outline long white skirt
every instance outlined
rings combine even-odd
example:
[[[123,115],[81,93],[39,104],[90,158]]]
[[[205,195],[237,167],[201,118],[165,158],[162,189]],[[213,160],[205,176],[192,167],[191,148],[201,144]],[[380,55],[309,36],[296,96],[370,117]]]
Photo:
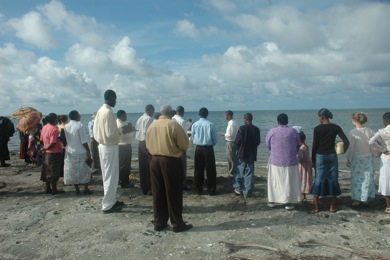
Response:
[[[81,184],[87,184],[90,182],[91,178],[91,174],[90,169],[86,162],[85,161],[87,156],[87,152],[80,154],[71,154],[67,152],[65,152],[64,169],[64,184],[66,185]]]
[[[296,203],[301,201],[300,179],[297,165],[284,167],[268,164],[268,200],[269,202],[285,204],[288,203]]]
[[[379,187],[378,192],[384,196],[390,196],[390,161],[382,159],[381,162],[380,172],[379,179]]]

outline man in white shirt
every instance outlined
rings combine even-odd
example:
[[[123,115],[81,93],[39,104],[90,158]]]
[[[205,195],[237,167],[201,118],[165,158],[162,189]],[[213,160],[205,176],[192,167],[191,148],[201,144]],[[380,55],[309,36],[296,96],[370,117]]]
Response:
[[[176,114],[171,119],[179,123],[183,129],[186,134],[187,128],[187,124],[185,120],[183,119],[184,113],[184,107],[180,105],[176,109]],[[187,185],[186,181],[187,169],[187,160],[186,151],[187,150],[183,151],[181,158],[183,165],[183,190],[189,191],[190,189]]]
[[[155,111],[154,107],[149,103],[145,108],[145,113],[137,120],[135,128],[136,130],[136,138],[139,142],[138,151],[139,171],[140,177],[140,183],[142,191],[144,195],[148,194],[151,195],[151,189],[150,166],[150,161],[149,157],[147,153],[145,138],[146,138],[146,133],[147,129],[154,120],[153,116]]]
[[[103,213],[112,213],[121,210],[125,205],[124,203],[116,200],[116,195],[119,178],[119,150],[118,145],[119,141],[119,137],[122,133],[126,133],[130,132],[130,126],[125,126],[120,129],[117,127],[114,115],[111,107],[115,107],[117,98],[116,93],[112,90],[107,90],[104,94],[105,103],[98,111],[95,120],[93,131],[95,140],[99,143],[99,152],[104,192],[104,196],[102,200],[102,209]]]
[[[119,181],[122,188],[131,188],[135,186],[129,181],[129,177],[131,168],[132,153],[132,149],[131,142],[132,136],[131,132],[129,133],[123,134],[119,136],[119,144],[118,142],[119,148]],[[119,129],[127,125],[132,125],[126,123],[127,117],[127,113],[123,110],[117,110],[117,118],[116,122]]]
[[[92,172],[100,171],[101,167],[100,168],[100,163],[98,147],[98,142],[94,139],[93,130],[94,123],[97,112],[94,112],[92,116],[92,120],[88,123],[88,130],[90,138],[90,149],[92,156],[93,161],[92,166]]]
[[[226,142],[226,153],[228,164],[228,172],[231,177],[235,176],[234,175],[234,171],[237,170],[237,157],[236,153],[237,151],[235,142],[235,138],[237,134],[239,128],[236,122],[234,121],[233,116],[233,111],[229,110],[225,112],[225,118],[228,122],[226,133],[224,133],[225,138]]]

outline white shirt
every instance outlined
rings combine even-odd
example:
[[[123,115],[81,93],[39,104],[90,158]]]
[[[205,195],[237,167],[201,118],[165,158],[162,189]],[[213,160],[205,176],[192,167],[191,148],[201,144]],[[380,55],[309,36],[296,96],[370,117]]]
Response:
[[[94,120],[91,120],[88,124],[88,129],[90,138],[91,138],[95,137],[93,136],[93,132]]]
[[[88,143],[88,139],[89,140],[87,136],[86,131],[81,122],[73,120],[69,120],[71,121],[65,125],[64,128],[65,135],[67,143],[66,147],[65,148],[68,153],[73,154],[79,154],[86,153],[86,149],[83,145],[84,143]]]
[[[136,134],[136,139],[139,141],[145,141],[147,128],[148,128],[153,121],[154,119],[147,114],[148,113],[144,113],[137,121],[135,127],[137,131]]]
[[[131,132],[129,133],[123,134],[119,136],[119,141],[118,145],[126,145],[131,144],[131,141],[132,137]],[[121,128],[127,125],[127,123],[126,122],[121,120],[118,118],[116,121],[117,127],[120,128]]]
[[[375,133],[370,128],[365,127],[361,128],[355,128],[350,131],[348,139],[349,139],[350,145],[346,153],[347,160],[351,160],[353,156],[357,156],[370,155],[371,153],[369,142],[370,138],[374,136]]]
[[[235,121],[232,119],[228,121],[228,124],[225,135],[225,140],[229,142],[234,141],[238,131],[238,127],[239,128]]]
[[[173,116],[172,119],[173,120],[179,123],[179,126],[180,124],[185,132],[187,131],[186,121],[181,117],[181,116],[176,114],[176,115]]]
[[[99,144],[108,145],[117,145],[119,141],[119,137],[121,134],[121,130],[117,127],[115,118],[111,107],[104,103],[97,113],[95,120],[94,126],[93,128],[94,138]]]

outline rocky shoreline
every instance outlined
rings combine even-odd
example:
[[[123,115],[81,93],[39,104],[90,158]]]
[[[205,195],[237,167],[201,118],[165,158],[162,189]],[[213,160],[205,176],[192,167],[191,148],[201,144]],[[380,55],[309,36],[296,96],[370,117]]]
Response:
[[[267,208],[266,169],[257,164],[254,196],[246,201],[241,197],[233,194],[225,163],[219,163],[217,167],[219,196],[197,195],[192,191],[184,192],[184,219],[195,226],[190,231],[182,233],[173,233],[171,227],[164,231],[159,232],[153,231],[151,196],[143,196],[139,188],[118,189],[118,198],[128,205],[122,212],[111,214],[101,214],[100,203],[103,193],[100,175],[93,175],[90,188],[95,192],[91,195],[76,195],[73,187],[60,185],[67,193],[51,196],[44,193],[44,184],[39,181],[40,168],[25,164],[14,151],[11,155],[11,167],[0,169],[0,200],[1,206],[0,259],[390,259],[390,215],[383,212],[385,205],[383,197],[379,195],[366,205],[356,208],[350,207],[349,172],[340,172],[340,181],[342,193],[338,200],[338,211],[333,214],[328,212],[328,202],[326,198],[321,200],[321,213],[310,214],[310,195],[309,202],[295,205],[295,210],[287,211],[283,207]],[[131,176],[134,182],[138,182],[137,162],[133,162],[134,171]],[[193,162],[189,159],[188,168],[189,184],[191,185]]]

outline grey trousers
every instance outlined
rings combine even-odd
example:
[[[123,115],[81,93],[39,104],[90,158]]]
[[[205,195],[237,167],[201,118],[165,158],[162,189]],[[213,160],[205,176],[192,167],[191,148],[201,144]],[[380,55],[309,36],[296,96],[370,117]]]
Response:
[[[231,141],[227,141],[226,144],[226,153],[228,164],[228,172],[231,177],[235,176],[234,175],[234,171],[238,170],[237,169],[237,151],[235,142]]]

